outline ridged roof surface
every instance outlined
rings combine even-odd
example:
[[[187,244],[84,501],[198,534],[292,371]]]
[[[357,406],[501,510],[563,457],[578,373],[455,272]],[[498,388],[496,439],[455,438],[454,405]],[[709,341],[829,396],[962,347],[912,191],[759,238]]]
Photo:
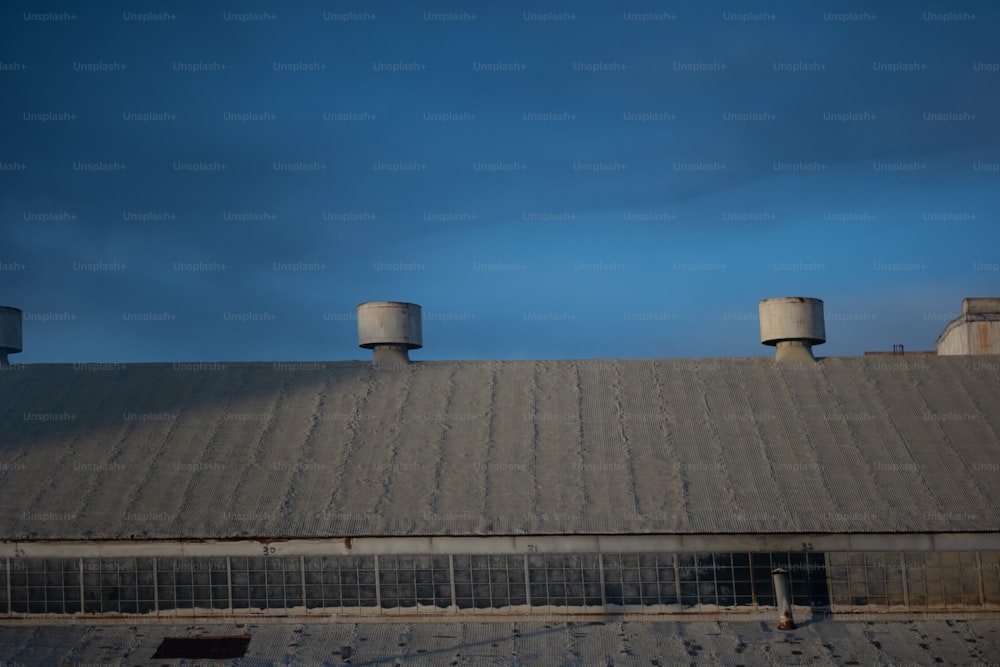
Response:
[[[768,358],[466,362],[423,362],[380,370],[365,362],[301,363],[143,364],[115,367],[81,365],[22,365],[0,372],[0,536],[6,539],[297,537],[384,535],[449,535],[995,531],[1000,529],[1000,377],[993,357],[830,357],[806,366],[776,365]]]

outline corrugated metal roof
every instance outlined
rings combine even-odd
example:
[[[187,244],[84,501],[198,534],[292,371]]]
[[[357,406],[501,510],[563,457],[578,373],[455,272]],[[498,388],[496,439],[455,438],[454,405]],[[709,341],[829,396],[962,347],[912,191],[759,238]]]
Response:
[[[26,365],[0,373],[0,506],[3,538],[201,538],[249,536],[422,535],[983,531],[1000,530],[1000,376],[980,357],[827,358],[805,366],[777,366],[768,358],[667,360],[424,362],[382,370],[360,362],[318,363],[143,364],[108,370],[82,365]]]
[[[627,665],[642,664],[841,665],[845,664],[880,665],[992,665],[1000,651],[1000,627],[989,615],[966,621],[957,613],[954,619],[875,621],[846,620],[804,621],[794,631],[776,631],[774,620],[712,621],[517,622],[260,624],[239,625],[225,624],[62,625],[6,626],[0,634],[0,651],[9,665],[99,664],[104,665],[147,664],[165,637],[252,635],[244,657],[212,661],[212,664],[295,665],[469,665],[496,664],[533,665]]]

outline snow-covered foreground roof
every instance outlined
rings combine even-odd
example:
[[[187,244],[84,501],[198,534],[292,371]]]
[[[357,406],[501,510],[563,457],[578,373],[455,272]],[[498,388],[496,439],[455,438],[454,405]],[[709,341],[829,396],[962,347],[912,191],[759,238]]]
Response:
[[[104,664],[147,664],[166,637],[251,635],[242,658],[215,661],[211,664],[296,665],[469,665],[496,664],[533,665],[709,665],[732,664],[755,665],[930,665],[992,665],[1000,651],[1000,627],[993,616],[956,614],[932,620],[798,620],[798,630],[776,631],[774,619],[735,621],[625,621],[569,623],[562,622],[424,623],[224,624],[59,625],[5,626],[0,633],[0,652],[11,665]],[[203,664],[195,659],[182,664]]]

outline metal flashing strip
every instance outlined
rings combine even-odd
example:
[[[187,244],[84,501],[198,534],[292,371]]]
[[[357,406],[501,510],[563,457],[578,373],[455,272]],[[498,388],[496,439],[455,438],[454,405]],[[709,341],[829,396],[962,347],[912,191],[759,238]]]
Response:
[[[421,537],[373,537],[310,539],[156,540],[0,541],[0,558],[53,557],[83,558],[173,556],[288,556],[430,554],[486,554],[664,552],[710,552],[733,551],[761,552],[860,551],[949,551],[1000,550],[1000,532],[983,533],[799,534],[600,535],[563,535],[484,537],[447,536]]]

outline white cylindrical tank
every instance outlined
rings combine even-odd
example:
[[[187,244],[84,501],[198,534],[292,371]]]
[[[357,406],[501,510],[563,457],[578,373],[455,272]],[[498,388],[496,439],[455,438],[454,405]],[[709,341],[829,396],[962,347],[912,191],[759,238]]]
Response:
[[[761,343],[773,346],[782,341],[799,340],[813,345],[825,343],[825,322],[822,300],[808,297],[778,297],[765,299],[759,302],[759,315],[761,338]]]
[[[0,364],[7,365],[7,354],[18,353],[22,351],[22,310],[12,307],[0,306]]]
[[[422,348],[422,313],[420,305],[403,302],[367,302],[357,305],[358,341],[360,347],[375,350],[375,362],[408,361],[408,350]]]
[[[778,297],[765,299],[759,302],[759,316],[761,339],[763,344],[777,347],[776,360],[789,362],[810,361],[814,360],[811,350],[812,345],[825,343],[825,322],[822,300],[808,297]]]

